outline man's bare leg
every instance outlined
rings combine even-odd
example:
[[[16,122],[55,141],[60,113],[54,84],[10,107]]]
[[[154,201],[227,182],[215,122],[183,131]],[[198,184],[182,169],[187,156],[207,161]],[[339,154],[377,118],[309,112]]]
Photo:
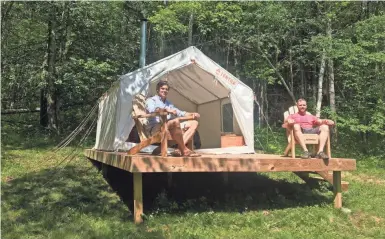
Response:
[[[185,146],[183,138],[183,133],[180,127],[180,123],[179,119],[175,119],[168,121],[167,124],[169,132],[173,140],[175,140],[178,146],[178,147],[183,155],[186,150],[188,151],[187,147]]]
[[[308,150],[305,143],[303,136],[303,134],[301,128],[299,124],[294,124],[293,129],[294,127],[294,135],[297,140],[304,151],[308,151]]]
[[[193,136],[198,126],[198,121],[194,120],[190,120],[186,122],[187,126],[187,128],[188,128],[186,132],[184,132],[183,137],[184,144],[185,143],[187,143]]]
[[[320,128],[320,132],[319,136],[320,140],[318,152],[320,152],[324,150],[324,147],[329,136],[329,126],[325,125],[321,125]]]

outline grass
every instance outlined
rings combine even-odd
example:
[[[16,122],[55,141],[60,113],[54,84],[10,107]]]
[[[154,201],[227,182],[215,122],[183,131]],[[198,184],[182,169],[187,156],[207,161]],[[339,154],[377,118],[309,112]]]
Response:
[[[224,185],[220,174],[174,174],[172,187],[167,189],[167,177],[163,173],[144,176],[145,223],[136,227],[132,222],[131,189],[132,179],[129,174],[117,169],[109,168],[109,181],[105,180],[100,171],[82,156],[82,150],[71,146],[56,154],[49,152],[56,141],[37,130],[33,131],[27,127],[2,123],[2,153],[1,228],[2,238],[206,238],[385,238],[385,173],[385,158],[369,157],[358,158],[356,171],[344,173],[344,180],[350,183],[348,192],[343,193],[343,210],[333,209],[331,186],[323,182],[312,189],[291,173],[239,173],[229,174],[229,185]],[[65,159],[71,152],[73,157]]]

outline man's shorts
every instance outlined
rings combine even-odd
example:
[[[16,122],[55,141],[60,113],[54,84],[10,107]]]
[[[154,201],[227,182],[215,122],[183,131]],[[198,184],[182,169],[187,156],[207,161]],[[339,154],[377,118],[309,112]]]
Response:
[[[150,126],[145,129],[149,135],[153,135],[158,132],[160,132],[161,128],[161,124],[159,123],[158,122],[157,124]],[[189,126],[188,123],[188,121],[185,121],[181,123],[180,122],[180,126],[183,131],[186,131]]]
[[[145,129],[148,135],[151,135],[149,136],[156,134],[154,133],[160,132],[161,128],[161,125],[162,124],[158,123],[157,124],[145,127]]]
[[[303,134],[319,134],[320,132],[320,131],[319,127],[314,127],[316,128],[301,128]]]

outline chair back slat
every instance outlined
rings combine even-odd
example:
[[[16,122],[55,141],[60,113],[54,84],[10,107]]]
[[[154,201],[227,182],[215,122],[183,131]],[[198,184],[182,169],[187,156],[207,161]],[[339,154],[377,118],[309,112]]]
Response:
[[[294,114],[298,112],[298,110],[297,106],[293,106],[289,107],[288,111],[285,111],[284,114],[284,122],[288,117],[289,115]]]
[[[134,97],[133,104],[132,116],[135,117],[133,116],[143,115],[147,113],[145,108],[146,98],[144,95],[140,94],[139,94]],[[135,124],[141,141],[142,141],[148,138],[148,136],[146,132],[145,127],[146,126],[148,122],[147,118],[137,118],[139,119],[135,119]]]

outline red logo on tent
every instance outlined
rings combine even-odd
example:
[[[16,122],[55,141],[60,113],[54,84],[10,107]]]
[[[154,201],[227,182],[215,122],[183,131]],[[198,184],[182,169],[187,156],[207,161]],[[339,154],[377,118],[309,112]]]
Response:
[[[236,85],[237,83],[238,82],[234,79],[224,71],[222,71],[219,67],[216,71],[216,75],[220,77],[224,80],[228,82],[228,83],[232,85]]]

